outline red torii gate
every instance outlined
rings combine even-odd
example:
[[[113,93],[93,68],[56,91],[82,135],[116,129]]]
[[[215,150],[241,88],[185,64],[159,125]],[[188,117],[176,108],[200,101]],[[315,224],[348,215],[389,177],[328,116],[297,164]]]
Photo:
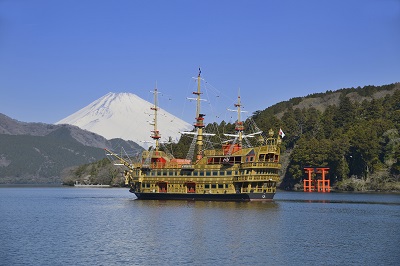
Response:
[[[309,167],[305,167],[307,168],[304,168],[306,174],[308,174],[308,179],[303,179],[304,185],[304,192],[315,192],[313,191],[320,192],[330,192],[330,180],[325,178],[329,170],[329,168],[325,167],[315,168]],[[312,175],[313,173],[320,174],[321,174],[321,178],[315,177],[314,179]],[[317,186],[317,191],[315,188],[316,184]]]

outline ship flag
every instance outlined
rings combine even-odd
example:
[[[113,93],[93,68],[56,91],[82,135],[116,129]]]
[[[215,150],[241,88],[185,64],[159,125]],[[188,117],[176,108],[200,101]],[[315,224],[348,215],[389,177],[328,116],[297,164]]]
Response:
[[[279,136],[281,136],[281,138],[284,138],[285,134],[281,128],[280,128],[279,132]]]

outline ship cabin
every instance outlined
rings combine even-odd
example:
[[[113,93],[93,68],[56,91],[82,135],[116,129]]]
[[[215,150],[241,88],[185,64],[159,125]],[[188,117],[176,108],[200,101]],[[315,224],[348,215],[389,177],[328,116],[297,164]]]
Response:
[[[142,155],[142,163],[133,170],[126,171],[127,182],[131,185],[133,191],[146,193],[208,193],[212,194],[225,193],[274,193],[276,189],[276,183],[279,179],[278,169],[280,169],[279,156],[279,147],[276,138],[268,138],[265,145],[252,148],[243,148],[237,144],[225,144],[221,149],[209,150],[205,150],[202,158],[193,164],[188,159],[176,159],[162,151],[144,151]]]

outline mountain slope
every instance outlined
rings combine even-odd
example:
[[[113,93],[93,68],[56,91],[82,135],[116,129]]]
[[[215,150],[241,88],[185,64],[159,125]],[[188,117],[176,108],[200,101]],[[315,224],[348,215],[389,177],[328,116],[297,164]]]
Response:
[[[0,183],[61,183],[60,174],[64,168],[91,162],[105,158],[104,150],[99,148],[85,146],[72,138],[67,128],[60,128],[46,136],[14,135],[10,135],[0,134]]]
[[[104,148],[112,149],[117,149],[121,146],[128,150],[132,150],[142,149],[140,146],[132,141],[125,141],[119,138],[107,140],[104,137],[89,131],[80,128],[76,126],[63,124],[59,125],[55,125],[42,123],[32,123],[22,122],[11,118],[5,115],[0,113],[0,134],[13,135],[45,136],[61,128],[67,128],[69,132],[70,136],[83,145],[91,147]]]
[[[151,111],[152,104],[131,93],[111,93],[111,92],[73,114],[57,122],[56,124],[67,124],[74,125],[103,136],[108,139],[117,138],[121,138],[127,140],[131,140],[145,147],[148,146],[142,142],[150,140],[150,136],[153,126],[149,123],[153,118]],[[180,138],[180,131],[192,129],[191,125],[160,108],[158,119],[158,127],[161,133],[161,141],[167,141],[171,136],[174,141]]]
[[[380,99],[388,95],[393,95],[396,91],[400,90],[400,82],[387,85],[379,86],[369,86],[353,88],[345,88],[334,91],[327,91],[323,93],[318,93],[312,94],[302,97],[296,97],[289,100],[280,102],[262,111],[257,111],[256,113],[264,112],[275,115],[279,118],[282,118],[283,114],[290,108],[295,109],[297,108],[302,109],[314,108],[319,111],[324,112],[328,106],[338,106],[340,101],[340,96],[344,95],[350,99],[354,103],[360,103],[364,101],[369,101]]]
[[[129,153],[134,153],[142,150],[141,147],[132,141],[125,141],[121,139],[106,140],[104,137],[71,125],[52,125],[41,123],[27,123],[18,121],[10,118],[0,113],[0,184],[38,184],[61,183],[61,179],[60,175],[62,170],[68,167],[80,165],[96,161],[105,158],[104,147],[118,152],[122,148]]]

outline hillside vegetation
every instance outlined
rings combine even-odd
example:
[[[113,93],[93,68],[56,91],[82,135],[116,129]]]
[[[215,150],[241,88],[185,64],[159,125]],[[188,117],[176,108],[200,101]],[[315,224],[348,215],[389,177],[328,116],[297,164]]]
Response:
[[[93,162],[104,157],[104,149],[85,146],[78,142],[70,136],[66,129],[62,128],[46,136],[14,135],[10,135],[0,134],[0,145],[1,149],[0,156],[0,183],[7,184],[25,184],[48,183],[61,183],[60,173],[64,168],[76,165],[82,164],[82,162]]]
[[[286,135],[283,141],[283,156],[288,158],[287,168],[282,173],[283,178],[281,188],[288,189],[301,188],[301,184],[304,173],[304,166],[330,167],[330,172],[329,176],[332,183],[340,190],[400,190],[399,180],[400,170],[400,82],[391,85],[344,89],[334,92],[329,91],[323,94],[315,94],[302,98],[296,98],[275,105],[267,109],[255,113],[253,118],[262,129],[272,128],[277,129],[282,127]],[[330,99],[329,105],[325,103]]]
[[[252,118],[261,130],[267,132],[271,127],[276,133],[281,127],[286,134],[282,146],[282,181],[280,185],[281,189],[301,189],[304,175],[304,167],[330,167],[329,178],[338,190],[367,190],[400,191],[400,101],[400,83],[381,86],[369,86],[331,91],[291,99],[274,105],[264,110],[254,112]],[[177,145],[173,146],[174,154],[185,157],[190,140],[183,136]],[[220,125],[214,124],[208,125],[206,129],[210,132],[212,127],[217,128],[217,132],[234,132],[234,125],[223,121]]]
[[[115,186],[124,186],[125,179],[122,174],[122,170],[116,167],[106,158],[102,159],[93,163],[90,163],[64,169],[61,175],[63,184],[66,185],[73,186],[75,182],[79,182],[81,184],[101,184]]]
[[[111,149],[117,147],[129,150],[135,149],[142,150],[142,148],[132,141],[126,141],[119,139],[108,140],[96,134],[68,125],[48,125],[40,123],[25,123],[13,120],[3,115],[0,118],[0,184],[62,184],[62,178],[61,172],[65,169],[71,167],[98,161],[105,158],[105,154],[104,147]]]

